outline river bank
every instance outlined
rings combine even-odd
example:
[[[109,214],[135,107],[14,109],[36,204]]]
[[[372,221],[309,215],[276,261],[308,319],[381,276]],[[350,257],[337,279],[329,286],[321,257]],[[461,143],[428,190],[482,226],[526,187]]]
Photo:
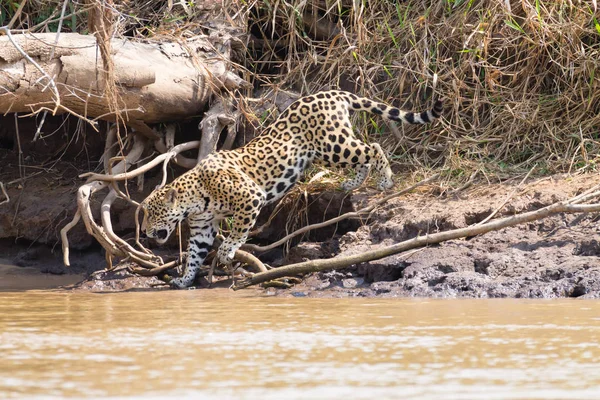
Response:
[[[463,298],[490,297],[545,298],[569,297],[600,298],[600,234],[596,214],[574,214],[556,216],[471,238],[455,240],[335,271],[311,274],[300,283],[288,289],[270,288],[258,289],[257,294],[291,297],[417,297]],[[573,196],[599,183],[600,177],[591,175],[559,176],[532,179],[529,184],[518,186],[519,179],[511,183],[478,185],[469,190],[450,195],[435,193],[429,188],[393,200],[373,212],[370,219],[355,229],[319,242],[302,242],[292,248],[285,259],[274,260],[271,265],[275,266],[311,259],[349,255],[367,251],[422,235],[477,224],[497,209],[496,217],[511,215],[533,210]],[[9,251],[5,242],[5,259],[25,268],[11,267],[2,274],[1,290],[37,288],[42,271],[54,277],[47,281],[70,290],[102,292],[136,290],[168,290],[158,279],[133,276],[124,266],[114,271],[103,271],[104,261],[100,252],[82,252],[71,255],[75,267],[68,269],[60,265],[60,253],[44,250],[44,246],[34,246],[24,250],[13,249]],[[378,199],[382,194],[364,187],[352,196],[353,208],[360,208]],[[221,277],[212,287],[225,288],[230,286],[230,280]],[[210,290],[205,279],[201,277],[197,287],[202,290]]]

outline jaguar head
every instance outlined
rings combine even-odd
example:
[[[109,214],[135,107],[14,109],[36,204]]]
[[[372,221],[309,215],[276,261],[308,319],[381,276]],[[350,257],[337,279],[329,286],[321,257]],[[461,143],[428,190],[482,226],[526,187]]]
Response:
[[[141,207],[144,212],[144,217],[142,225],[142,229],[149,238],[154,238],[160,244],[164,244],[175,229],[178,223],[186,218],[186,211],[179,200],[179,194],[177,188],[171,186],[167,186],[153,191],[141,204]]]

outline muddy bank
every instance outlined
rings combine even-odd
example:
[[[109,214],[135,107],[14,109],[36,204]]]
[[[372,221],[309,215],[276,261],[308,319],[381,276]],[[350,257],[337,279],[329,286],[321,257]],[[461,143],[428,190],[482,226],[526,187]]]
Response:
[[[456,240],[336,271],[312,274],[290,289],[265,288],[256,290],[256,294],[304,297],[339,297],[360,296],[373,297],[492,297],[547,298],[565,297],[600,298],[600,234],[597,214],[576,214],[557,216],[471,238]],[[273,266],[310,259],[350,255],[393,244],[420,235],[464,227],[480,222],[500,206],[510,194],[510,201],[497,213],[497,217],[533,210],[575,195],[600,182],[598,175],[555,177],[539,179],[515,192],[516,186],[510,184],[482,185],[455,196],[441,196],[425,191],[395,199],[375,211],[367,223],[354,223],[358,228],[320,242],[303,242],[292,248],[286,259],[276,259],[277,251],[268,262]],[[158,279],[134,276],[124,268],[109,272],[91,272],[103,267],[102,257],[82,253],[73,257],[76,269],[65,271],[55,262],[48,264],[42,250],[15,253],[13,259],[20,265],[31,268],[37,266],[55,274],[84,273],[87,279],[69,288],[87,291],[166,290]],[[366,188],[354,194],[351,199],[355,208],[363,207],[380,196],[379,192]],[[226,288],[232,283],[226,278],[218,278],[213,287]],[[197,280],[199,290],[210,290],[204,277]]]
[[[575,215],[561,215],[489,233],[478,237],[456,240],[355,266],[343,271],[315,274],[289,292],[279,292],[283,295],[307,296],[454,297],[491,297],[546,298],[567,297],[600,298],[600,228],[597,214],[579,214]],[[342,236],[338,242],[341,255],[350,255],[393,244],[420,235],[464,227],[478,223],[500,206],[516,187],[509,185],[486,185],[454,198],[442,199],[426,195],[414,194],[392,202],[374,213],[372,222]],[[497,215],[504,216],[533,210],[570,197],[600,182],[598,176],[580,176],[573,178],[563,177],[545,178],[527,186],[516,193]]]
[[[43,272],[38,268],[30,267],[21,267],[13,265],[10,260],[6,260],[0,259],[0,291],[14,291],[44,289],[52,289],[70,286],[79,283],[84,279],[86,275],[80,274],[57,275]]]

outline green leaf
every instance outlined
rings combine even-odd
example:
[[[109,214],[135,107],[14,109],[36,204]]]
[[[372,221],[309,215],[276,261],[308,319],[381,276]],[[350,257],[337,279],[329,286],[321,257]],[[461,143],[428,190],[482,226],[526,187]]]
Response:
[[[384,65],[383,68],[384,70],[390,78],[393,78],[393,76],[389,69],[388,70],[387,66]]]
[[[522,33],[525,33],[522,27],[511,17],[509,17],[511,18],[504,21],[506,25]]]
[[[393,42],[395,47],[398,48],[398,44],[395,35],[394,35],[392,30],[387,21],[385,21],[385,23],[388,33],[391,38]]]
[[[596,18],[594,16],[593,20],[595,28],[598,34],[600,34],[600,24]]]

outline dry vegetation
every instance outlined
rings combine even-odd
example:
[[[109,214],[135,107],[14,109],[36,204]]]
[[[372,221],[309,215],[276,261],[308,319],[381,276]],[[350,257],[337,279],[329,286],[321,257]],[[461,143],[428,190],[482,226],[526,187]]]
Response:
[[[340,87],[403,107],[423,107],[436,95],[448,99],[444,123],[425,131],[405,128],[398,138],[385,133],[389,128],[379,126],[382,122],[359,116],[357,124],[372,137],[384,143],[403,170],[421,167],[447,167],[455,175],[469,177],[463,172],[480,169],[484,172],[499,172],[512,167],[528,169],[536,163],[542,172],[570,171],[594,168],[599,148],[600,98],[598,68],[600,61],[600,26],[594,2],[551,1],[508,1],[496,2],[448,0],[433,3],[420,1],[318,2],[264,3],[262,18],[256,25],[264,42],[271,46],[255,64],[258,70],[268,69],[274,59],[281,61],[281,69],[271,76],[258,76],[278,86],[290,85],[307,93],[325,87]],[[301,25],[299,15],[314,14],[316,9],[321,19],[335,24],[329,38],[316,41],[307,24]]]
[[[436,95],[448,99],[444,123],[424,131],[418,128],[395,128],[382,126],[382,121],[362,115],[356,117],[357,127],[372,139],[380,141],[392,155],[399,171],[445,166],[457,176],[479,169],[485,172],[499,172],[516,166],[527,170],[536,163],[540,172],[574,171],[595,168],[600,121],[599,77],[596,71],[600,61],[600,16],[595,1],[559,1],[545,2],[533,0],[492,2],[451,0],[436,2],[408,1],[402,2],[337,0],[229,2],[224,8],[211,1],[201,2],[134,0],[115,3],[114,34],[149,40],[172,38],[186,39],[233,21],[248,21],[247,26],[231,27],[248,30],[248,52],[237,57],[245,68],[243,74],[259,89],[258,96],[292,90],[304,94],[325,88],[342,88],[406,108],[425,108]],[[0,26],[10,25],[14,33],[57,31],[62,7],[66,6],[66,15],[61,24],[61,31],[89,32],[89,12],[95,2],[28,0],[20,3],[7,1],[0,2]],[[263,111],[256,101],[240,105],[248,121],[256,126],[270,121],[274,115]]]

